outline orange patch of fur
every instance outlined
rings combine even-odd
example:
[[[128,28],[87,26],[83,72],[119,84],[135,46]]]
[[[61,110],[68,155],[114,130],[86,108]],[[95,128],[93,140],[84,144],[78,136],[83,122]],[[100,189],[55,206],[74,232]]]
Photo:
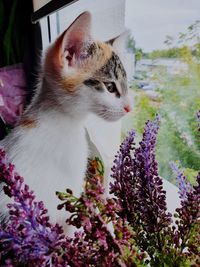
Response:
[[[20,122],[20,126],[22,126],[23,128],[32,129],[30,128],[35,128],[37,125],[36,121],[33,119],[25,117],[23,117]]]
[[[46,71],[49,75],[53,75],[53,76],[58,73],[63,66],[62,67],[61,61],[62,63],[61,56],[62,56],[61,53],[62,39],[63,41],[64,32],[48,50],[46,56],[44,65],[45,73]]]
[[[82,62],[79,67],[77,72],[74,74],[70,74],[65,77],[62,77],[60,82],[63,87],[67,90],[72,92],[73,91],[78,87],[87,79],[93,76],[93,74],[102,68],[111,57],[112,55],[112,50],[111,46],[101,42],[96,42],[96,48],[97,46],[96,52],[94,55],[89,57]]]
[[[51,46],[47,52],[44,66],[45,72],[50,77],[60,85],[61,87],[70,92],[72,92],[83,83],[83,81],[89,78],[97,71],[102,68],[111,57],[112,55],[112,47],[105,43],[98,41],[96,43],[96,50],[94,55],[89,57],[79,64],[76,68],[75,72],[68,75],[62,75],[63,61],[62,57],[64,56],[61,49],[63,37],[65,33],[63,33],[56,41],[52,47]]]

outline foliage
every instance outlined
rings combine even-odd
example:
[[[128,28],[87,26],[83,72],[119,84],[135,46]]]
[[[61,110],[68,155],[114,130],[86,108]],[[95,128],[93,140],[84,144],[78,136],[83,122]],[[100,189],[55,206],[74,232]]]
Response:
[[[110,189],[113,196],[108,198],[104,197],[104,189],[102,185],[103,173],[102,163],[97,159],[90,161],[85,189],[80,198],[75,197],[69,188],[65,192],[57,194],[61,202],[57,209],[64,209],[71,214],[67,219],[67,223],[77,228],[73,238],[65,237],[61,227],[50,224],[43,203],[34,200],[33,192],[23,183],[23,179],[15,172],[13,165],[8,162],[4,151],[0,149],[0,178],[5,182],[4,191],[8,196],[14,198],[13,203],[8,205],[9,215],[9,221],[0,227],[1,247],[0,254],[1,266],[17,266],[21,264],[25,266],[52,266],[59,267],[70,266],[74,267],[87,266],[113,267],[156,266],[170,267],[175,266],[180,267],[199,266],[199,260],[198,256],[200,227],[199,223],[200,203],[200,172],[197,176],[197,184],[193,187],[188,185],[184,176],[173,163],[173,168],[177,176],[181,201],[180,206],[176,210],[176,222],[172,224],[172,215],[167,211],[166,198],[166,193],[163,189],[162,180],[158,173],[158,166],[155,156],[155,150],[157,134],[159,127],[159,117],[152,121],[148,121],[145,126],[142,140],[136,148],[135,143],[135,133],[132,129],[122,144],[114,162],[112,170],[113,181],[110,185]]]
[[[191,48],[185,45],[184,46],[180,48],[179,53],[179,57],[185,62],[189,64],[193,63],[192,62],[192,52]]]
[[[73,249],[71,253],[67,251],[65,256],[69,262],[67,264],[74,266],[141,266],[145,266],[142,262],[145,254],[139,252],[135,245],[133,233],[129,227],[127,222],[118,216],[121,209],[118,202],[111,198],[105,198],[101,180],[103,178],[100,173],[95,167],[99,161],[95,160],[90,163],[90,176],[86,183],[85,189],[85,193],[78,199],[73,196],[72,192],[62,193],[58,193],[59,198],[64,202],[58,206],[60,208],[64,208],[72,214],[67,220],[67,223],[78,228],[82,227],[83,231],[75,234],[72,247]]]
[[[9,223],[6,222],[1,225],[0,232],[0,258],[1,266],[17,266],[22,263],[27,264],[31,262],[39,266],[47,266],[46,263],[51,261],[57,254],[57,247],[60,247],[64,238],[62,228],[57,225],[54,226],[50,224],[49,219],[47,215],[47,211],[44,207],[43,201],[36,203],[34,194],[23,181],[23,178],[18,175],[15,171],[14,165],[8,162],[4,151],[1,148],[0,153],[0,180],[6,184],[3,188],[6,195],[15,200],[12,204],[8,204],[9,214]]]
[[[187,32],[180,32],[178,36],[178,43],[188,44],[186,43],[190,42],[189,43],[192,41],[195,45],[200,43],[200,20],[196,20],[194,23],[189,26],[188,27],[186,31]]]
[[[196,129],[195,111],[200,108],[200,92],[199,88],[200,84],[199,74],[194,66],[189,69],[189,74],[170,75],[165,72],[157,70],[152,71],[154,77],[163,87],[163,89],[156,89],[160,96],[156,99],[152,99],[147,95],[145,91],[139,90],[133,87],[134,93],[134,108],[132,113],[123,120],[123,136],[125,135],[125,131],[130,129],[131,127],[135,128],[141,136],[145,122],[145,120],[154,118],[156,113],[159,113],[161,118],[161,127],[158,135],[157,154],[160,175],[175,184],[175,180],[168,163],[171,161],[179,162],[179,164],[182,168],[184,173],[187,173],[187,177],[192,184],[194,184],[197,172],[200,168],[200,148],[199,135]]]
[[[111,191],[118,199],[122,208],[121,214],[120,216],[125,218],[131,225],[135,233],[136,244],[149,255],[151,266],[162,266],[159,258],[156,254],[157,252],[162,253],[161,234],[165,235],[165,228],[171,223],[171,214],[167,212],[166,203],[165,201],[166,197],[162,187],[162,181],[157,172],[157,163],[155,159],[155,149],[156,137],[158,129],[158,118],[152,122],[148,121],[146,124],[142,140],[138,148],[134,148],[134,132],[130,132],[128,138],[124,141],[116,158],[114,167],[113,168],[113,174],[114,182],[111,186]]]
[[[155,159],[155,140],[158,128],[158,118],[153,122],[147,122],[144,132],[142,142],[140,142],[139,148],[134,148],[134,142],[133,134],[131,131],[129,136],[122,145],[113,170],[115,182],[111,188],[112,192],[117,196],[120,201],[122,208],[122,216],[128,220],[135,232],[136,240],[136,244],[148,254],[149,258],[150,266],[189,266],[196,261],[197,267],[199,263],[198,253],[199,239],[200,194],[199,196],[200,184],[200,173],[197,177],[197,186],[192,188],[187,183],[182,173],[176,169],[181,201],[181,207],[176,210],[175,216],[180,218],[176,220],[176,228],[170,221],[171,216],[166,210],[165,193],[162,187],[162,181],[157,172],[157,163]],[[190,237],[193,241],[191,243]]]
[[[192,57],[198,55],[200,47],[200,43],[199,43],[194,46],[196,48],[194,49],[186,45],[184,45],[180,47],[172,47],[167,49],[155,50],[147,54],[146,58],[152,59],[163,58],[180,58],[184,61],[188,63],[191,63],[192,61]]]
[[[141,48],[137,48],[136,45],[135,39],[131,36],[129,36],[127,47],[129,49],[134,53],[135,57],[135,66],[137,62],[142,58],[143,54],[143,52]]]
[[[200,59],[200,20],[197,20],[187,28],[186,32],[180,32],[176,38],[172,36],[167,35],[165,40],[164,42],[168,47],[168,49],[156,50],[153,51],[148,54],[147,53],[147,57],[151,59],[162,58],[181,58],[188,63],[192,63],[192,56],[194,56],[199,59]]]
[[[135,104],[133,112],[124,122],[125,128],[134,127],[140,133],[142,132],[145,120],[151,119],[156,112],[160,114],[162,122],[158,137],[157,154],[160,174],[168,180],[175,183],[174,177],[168,164],[171,161],[176,161],[181,166],[184,173],[187,173],[187,177],[192,184],[194,184],[196,175],[200,167],[200,144],[198,135],[196,128],[195,112],[200,108],[200,68],[198,52],[200,41],[199,37],[200,21],[197,21],[189,26],[187,30],[176,38],[169,36],[166,37],[166,43],[169,49],[154,51],[147,56],[153,59],[162,57],[171,58],[177,58],[177,60],[166,61],[176,65],[179,61],[179,66],[169,66],[171,67],[157,66],[149,67],[146,71],[146,75],[145,82],[150,84],[156,82],[157,88],[152,89],[160,96],[153,100],[145,91],[139,90],[132,86],[135,94]],[[180,45],[176,47],[176,42]]]
[[[174,37],[173,37],[169,35],[168,36],[167,34],[166,39],[164,42],[167,46],[171,46],[172,45],[174,41]]]
[[[171,180],[173,176],[167,163],[170,161],[179,161],[181,166],[185,169],[191,169],[194,173],[200,169],[200,144],[198,134],[196,128],[195,112],[200,107],[200,90],[199,92],[200,80],[194,65],[190,67],[188,74],[174,76],[169,78],[164,84],[164,90],[160,90],[160,94],[162,95],[162,101],[159,112],[161,115],[163,121],[158,139],[158,148],[157,153],[159,161],[159,168],[163,177],[166,177]]]
[[[151,59],[164,58],[179,58],[180,54],[180,48],[174,47],[166,49],[160,49],[160,50],[158,49],[153,51],[149,53],[148,52],[147,58]]]
[[[144,127],[146,120],[151,120],[154,118],[158,111],[158,107],[156,105],[152,105],[152,103],[150,99],[146,95],[141,93],[141,94],[135,96],[135,100],[134,113],[130,114],[129,117],[125,118],[125,120],[131,120],[132,122],[132,123],[131,127],[135,128],[139,134],[142,134],[144,129]]]
[[[0,48],[1,52],[0,57],[0,67],[8,66],[9,65],[18,63],[23,61],[24,54],[24,50],[26,45],[28,30],[29,23],[30,19],[28,12],[23,12],[30,9],[30,3],[24,0],[19,1],[17,0],[0,0],[0,33],[1,37],[0,42]]]
[[[76,267],[83,266],[122,266],[146,266],[143,263],[144,253],[138,251],[135,245],[133,237],[133,232],[129,227],[127,223],[117,215],[120,209],[118,202],[111,198],[105,199],[102,183],[103,167],[98,159],[90,162],[88,181],[86,184],[85,191],[80,198],[76,198],[68,188],[65,193],[57,193],[58,197],[63,203],[58,206],[58,210],[64,208],[72,214],[67,220],[67,223],[77,228],[73,238],[64,237],[62,227],[50,223],[49,218],[42,202],[37,202],[33,193],[23,182],[23,178],[16,173],[13,165],[9,163],[4,152],[1,148],[0,153],[0,179],[5,183],[4,192],[10,197],[14,198],[14,204],[8,204],[9,216],[10,214],[8,223],[2,224],[0,228],[0,258],[1,266],[36,266],[40,267],[45,266],[65,267],[70,266]],[[79,227],[83,229],[78,231]]]
[[[27,58],[27,52],[28,36],[30,33],[30,26],[31,24],[30,15],[32,11],[32,5],[31,1],[21,0],[0,0],[0,52],[0,68],[11,65],[23,62],[25,57]],[[17,94],[21,96],[18,91],[19,88],[18,83],[14,77],[12,77],[10,86],[5,86],[5,89],[1,82],[0,88],[1,90],[0,95],[3,95],[3,98],[7,93],[8,97],[6,99],[2,99],[6,107],[1,105],[1,111],[4,110],[5,112],[9,112],[11,116],[16,113],[16,109],[21,108],[19,104],[13,111],[13,103],[17,103],[15,95]],[[11,127],[10,122],[3,120],[6,118],[0,118],[0,139],[2,139],[9,131]],[[14,93],[11,97],[11,90]],[[11,85],[14,81],[15,86]],[[6,91],[7,87],[10,88]],[[8,101],[10,105],[7,105]]]

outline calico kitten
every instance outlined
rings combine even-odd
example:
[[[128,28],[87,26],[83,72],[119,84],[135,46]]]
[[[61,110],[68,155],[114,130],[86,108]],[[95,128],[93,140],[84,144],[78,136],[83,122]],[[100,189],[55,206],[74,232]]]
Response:
[[[88,155],[88,147],[85,135],[84,124],[84,120],[88,114],[93,113],[102,118],[109,121],[116,121],[130,111],[128,99],[128,94],[126,73],[119,57],[111,46],[105,43],[93,40],[90,33],[91,19],[90,13],[84,11],[72,24],[48,49],[44,58],[42,65],[42,71],[39,84],[36,90],[35,95],[31,103],[25,111],[18,125],[0,144],[5,150],[10,160],[15,164],[17,172],[25,178],[25,183],[29,185],[34,191],[38,200],[43,200],[45,205],[48,209],[51,221],[63,224],[66,218],[66,214],[56,210],[58,202],[54,192],[58,191],[62,191],[70,187],[77,196],[81,193]],[[4,195],[1,205],[4,206],[3,201],[9,202]]]

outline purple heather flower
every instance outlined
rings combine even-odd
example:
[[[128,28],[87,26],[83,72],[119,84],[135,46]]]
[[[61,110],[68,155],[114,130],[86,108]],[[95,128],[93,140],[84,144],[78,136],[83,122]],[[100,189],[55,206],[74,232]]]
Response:
[[[181,201],[181,207],[176,209],[177,215],[178,218],[176,222],[178,229],[174,233],[174,243],[180,252],[180,256],[184,256],[189,257],[194,264],[196,260],[197,265],[193,265],[197,267],[199,262],[200,232],[200,171],[197,176],[197,185],[193,186],[192,190],[186,192],[187,197]]]
[[[98,175],[87,179],[85,191],[81,197],[72,203],[71,201],[74,197],[70,194],[66,194],[66,199],[64,200],[64,193],[57,193],[61,200],[65,201],[62,206],[68,211],[72,213],[70,218],[66,221],[70,224],[83,229],[83,231],[76,232],[71,245],[63,256],[67,261],[70,266],[94,266],[117,267],[133,266],[137,266],[136,262],[141,262],[143,258],[143,253],[138,253],[133,245],[132,234],[128,229],[124,222],[117,214],[120,208],[117,202],[113,199],[105,199],[103,192],[104,192],[100,177]],[[110,222],[113,226],[114,230],[113,234],[109,227]],[[130,251],[130,257],[124,258],[128,250]],[[70,208],[69,201],[74,208]]]
[[[0,258],[4,259],[10,254],[12,258],[12,263],[19,262],[26,263],[31,261],[33,263],[37,266],[48,266],[54,256],[56,255],[58,247],[63,240],[63,232],[61,227],[57,225],[50,225],[49,218],[47,215],[47,211],[44,207],[43,202],[39,202],[35,201],[35,197],[32,190],[31,192],[28,186],[23,183],[23,178],[21,177],[15,172],[14,165],[10,164],[7,159],[4,151],[0,148],[0,180],[5,183],[3,190],[9,197],[14,198],[14,202],[8,204],[9,214],[9,220],[7,223],[0,225]]]
[[[111,185],[111,192],[118,198],[121,203],[122,209],[124,209],[124,213],[129,217],[128,220],[136,220],[136,218],[140,218],[146,225],[145,227],[149,228],[148,231],[150,231],[150,225],[152,221],[152,232],[159,229],[153,229],[159,221],[160,226],[163,222],[165,224],[170,222],[170,214],[166,214],[166,204],[165,199],[166,197],[162,187],[162,180],[158,175],[158,169],[155,157],[155,152],[156,138],[159,126],[159,119],[157,116],[154,122],[148,121],[146,124],[142,140],[137,148],[134,147],[134,138],[135,134],[132,130],[121,146],[114,162],[112,177],[114,178],[114,182]],[[134,215],[137,213],[139,217]]]
[[[142,140],[136,149],[134,142],[135,132],[131,131],[121,146],[116,156],[112,170],[113,183],[109,187],[116,198],[108,198],[104,197],[103,178],[103,167],[98,159],[91,161],[85,185],[85,189],[80,198],[76,198],[70,188],[63,193],[57,193],[59,198],[62,202],[58,208],[65,208],[71,215],[65,222],[78,228],[73,238],[65,237],[60,226],[51,224],[47,215],[47,211],[42,202],[37,202],[33,193],[23,182],[23,178],[16,173],[13,165],[8,162],[4,151],[0,148],[0,180],[5,183],[4,192],[15,201],[8,205],[9,213],[9,222],[0,226],[0,256],[1,266],[15,267],[19,264],[30,266],[65,267],[69,266],[74,267],[93,267],[97,266],[108,267],[137,267],[146,263],[152,266],[184,266],[185,262],[199,265],[198,260],[199,235],[200,195],[200,172],[197,177],[197,185],[191,189],[187,188],[185,177],[175,168],[179,177],[179,183],[182,196],[181,207],[176,210],[176,226],[171,224],[171,215],[167,211],[164,191],[162,185],[162,180],[159,176],[155,153],[156,138],[159,126],[158,116],[154,121],[147,121]]]
[[[122,207],[121,216],[125,218],[128,213],[129,215],[128,209],[131,213],[132,205],[132,204],[127,200],[132,198],[132,193],[131,188],[133,188],[133,184],[134,182],[132,178],[134,170],[132,162],[132,155],[135,148],[134,146],[135,132],[134,130],[131,130],[128,135],[128,136],[121,145],[119,151],[115,157],[114,164],[112,171],[113,183],[110,184],[110,193],[112,193],[116,196],[118,197],[120,204]]]
[[[158,169],[155,157],[155,151],[156,139],[159,126],[159,120],[158,116],[154,121],[148,121],[145,127],[142,141],[139,143],[139,147],[135,149],[134,142],[135,133],[131,131],[128,136],[122,144],[114,162],[114,166],[112,169],[113,182],[110,186],[111,191],[117,198],[121,206],[122,211],[119,213],[121,217],[128,221],[135,232],[137,243],[140,247],[148,252],[152,256],[152,258],[157,248],[159,250],[162,246],[162,241],[160,236],[171,223],[171,214],[167,212],[166,201],[165,202],[166,196],[162,186],[162,180],[158,175]]]
[[[174,162],[171,162],[170,165],[172,170],[176,176],[176,178],[178,183],[180,199],[184,200],[187,199],[187,193],[192,191],[192,187],[186,180],[186,178]]]

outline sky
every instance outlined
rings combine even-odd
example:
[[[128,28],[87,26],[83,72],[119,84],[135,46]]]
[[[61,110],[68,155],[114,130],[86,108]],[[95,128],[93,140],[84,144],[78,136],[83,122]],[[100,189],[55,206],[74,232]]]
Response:
[[[179,32],[184,32],[188,26],[195,22],[196,20],[200,20],[200,0],[126,0],[126,12],[125,17],[126,23],[126,27],[130,29],[133,36],[136,41],[136,46],[142,48],[144,52],[148,52],[157,49],[167,48],[165,44],[164,43],[166,35],[168,35],[176,37]]]

